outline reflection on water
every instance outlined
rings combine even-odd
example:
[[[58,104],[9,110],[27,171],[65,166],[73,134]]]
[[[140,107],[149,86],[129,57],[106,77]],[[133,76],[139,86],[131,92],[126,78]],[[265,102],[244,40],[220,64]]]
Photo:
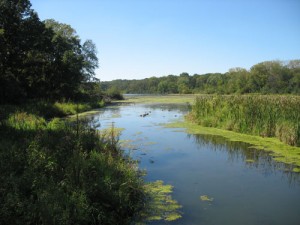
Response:
[[[249,144],[241,142],[228,141],[227,139],[220,136],[208,135],[201,135],[187,134],[188,138],[193,141],[199,145],[208,145],[211,150],[216,151],[225,151],[228,155],[228,161],[232,163],[244,161],[246,165],[250,168],[255,168],[259,170],[266,175],[273,173],[283,173],[282,176],[283,178],[288,180],[291,185],[293,184],[300,185],[300,176],[298,173],[292,172],[294,166],[292,165],[281,163],[273,160],[273,156],[272,156],[265,151],[259,150],[254,148]]]
[[[90,117],[101,124],[100,129],[110,126],[112,122],[118,127],[125,129],[120,137],[123,148],[126,152],[139,161],[140,169],[147,169],[146,181],[162,180],[166,183],[174,186],[173,198],[177,200],[182,206],[183,217],[179,220],[168,224],[192,225],[196,224],[215,225],[219,224],[226,225],[242,224],[247,225],[276,224],[298,225],[300,220],[300,178],[299,174],[291,172],[292,167],[274,161],[268,153],[251,148],[248,144],[229,141],[221,137],[205,135],[191,135],[186,133],[181,129],[164,128],[161,124],[180,119],[189,109],[189,105],[130,105],[107,108]],[[204,196],[208,196],[214,201],[203,201]],[[146,112],[150,115],[143,117],[139,116]],[[151,224],[167,224],[169,223],[152,222]]]

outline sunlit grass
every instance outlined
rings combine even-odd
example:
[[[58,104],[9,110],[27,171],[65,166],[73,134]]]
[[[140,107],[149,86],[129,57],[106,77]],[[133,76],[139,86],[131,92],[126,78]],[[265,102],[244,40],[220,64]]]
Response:
[[[194,103],[195,100],[197,95],[189,94],[191,95],[186,94],[188,95],[151,95],[131,96],[126,96],[124,101],[113,101],[116,103],[141,103],[146,104],[157,103],[161,103],[166,104],[187,103],[191,104]]]
[[[230,130],[242,133],[257,135],[264,137],[276,137],[281,141],[290,145],[296,146],[300,146],[300,96],[280,95],[221,95],[201,95],[203,96],[198,96],[192,108],[190,118],[197,124],[208,127],[217,127],[223,129]]]

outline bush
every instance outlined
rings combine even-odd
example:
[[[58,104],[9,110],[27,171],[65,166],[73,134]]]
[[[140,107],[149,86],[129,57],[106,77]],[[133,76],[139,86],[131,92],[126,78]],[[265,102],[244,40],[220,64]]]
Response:
[[[124,98],[120,91],[116,88],[114,87],[113,87],[107,90],[107,92],[108,97],[112,98],[110,99],[119,100],[124,100]]]

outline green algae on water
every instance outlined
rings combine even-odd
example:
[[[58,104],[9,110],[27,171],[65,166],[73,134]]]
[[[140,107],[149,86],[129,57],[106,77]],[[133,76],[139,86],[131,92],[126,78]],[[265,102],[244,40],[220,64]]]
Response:
[[[297,172],[300,173],[300,168],[298,167],[297,169],[297,167],[293,169],[293,172]]]
[[[146,146],[149,146],[157,144],[157,142],[147,142],[142,145]]]
[[[201,195],[200,198],[201,201],[204,201],[213,202],[214,198],[210,197],[206,195]]]
[[[246,159],[245,162],[248,163],[254,163],[256,161],[252,159]]]
[[[268,152],[272,156],[275,161],[280,162],[298,167],[300,167],[300,147],[291,146],[279,141],[278,139],[274,138],[256,136],[245,134],[237,133],[232,131],[224,130],[216,128],[208,127],[204,127],[186,120],[187,121],[179,121],[167,124],[164,125],[169,128],[184,128],[187,133],[193,134],[212,135],[221,136],[226,138],[231,141],[243,142],[252,145],[248,148],[254,148],[258,150],[263,150]],[[300,169],[296,168],[292,172],[300,172]]]
[[[173,186],[164,184],[163,181],[159,180],[158,181],[152,182],[145,185],[145,191],[148,196],[148,201],[146,210],[143,213],[142,217],[147,221],[156,221],[160,220],[165,221],[173,221],[178,219],[182,217],[181,212],[178,211],[182,207],[176,200],[172,199],[172,198],[171,194],[173,190]]]

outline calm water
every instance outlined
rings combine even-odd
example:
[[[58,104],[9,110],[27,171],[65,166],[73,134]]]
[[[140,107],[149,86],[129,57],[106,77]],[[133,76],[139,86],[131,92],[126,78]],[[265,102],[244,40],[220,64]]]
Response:
[[[95,121],[99,122],[102,128],[109,126],[114,122],[116,127],[125,128],[120,138],[123,148],[134,158],[140,160],[140,169],[147,169],[146,181],[162,180],[166,183],[174,186],[173,198],[177,200],[182,206],[183,219],[170,223],[162,222],[155,222],[149,224],[213,225],[300,225],[300,178],[298,174],[288,172],[289,168],[282,164],[274,162],[268,154],[250,148],[247,144],[228,141],[220,137],[214,136],[189,135],[181,129],[165,128],[162,124],[181,119],[188,109],[188,105],[129,105],[107,108],[93,116]],[[206,202],[199,199],[202,194],[214,198],[213,202]],[[150,114],[145,117],[139,117],[146,112]]]

